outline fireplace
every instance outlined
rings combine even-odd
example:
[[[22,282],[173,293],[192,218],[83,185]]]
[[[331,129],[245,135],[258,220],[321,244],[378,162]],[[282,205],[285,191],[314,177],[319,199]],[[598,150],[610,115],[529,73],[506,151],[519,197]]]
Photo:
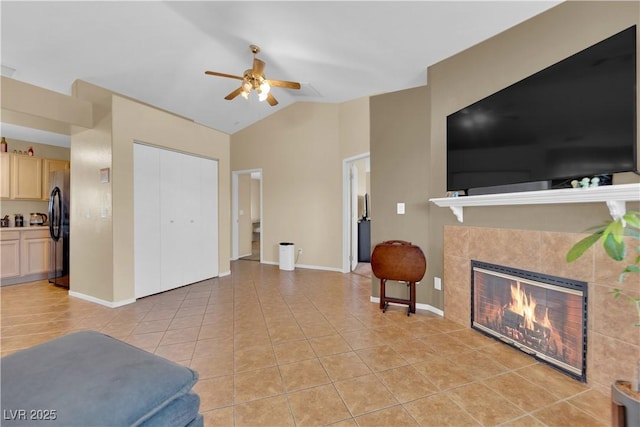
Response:
[[[471,296],[472,300],[471,315],[472,327],[492,337],[500,340],[544,362],[579,381],[586,382],[587,308],[587,283],[579,281],[531,272],[471,260]]]

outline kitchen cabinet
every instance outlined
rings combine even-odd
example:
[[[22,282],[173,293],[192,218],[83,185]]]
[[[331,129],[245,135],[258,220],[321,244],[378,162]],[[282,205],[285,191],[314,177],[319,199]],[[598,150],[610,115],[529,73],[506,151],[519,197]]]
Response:
[[[55,159],[49,159],[18,154],[8,153],[0,153],[0,198],[4,199],[23,200],[49,200],[49,173],[70,168],[70,162],[67,160]]]
[[[218,276],[218,163],[214,160],[135,143],[134,148],[134,225],[135,293],[137,298]]]
[[[45,274],[49,273],[51,265],[50,255],[51,241],[48,229],[26,229],[22,232],[21,251],[21,271],[23,276],[39,274]]]
[[[11,155],[8,153],[0,153],[0,198],[10,198],[10,171]]]
[[[54,159],[44,159],[43,162],[42,185],[42,200],[49,200],[50,190],[50,178],[49,174],[56,171],[70,169],[70,162],[66,160]]]
[[[10,170],[11,180],[11,199],[36,199],[40,200],[42,197],[42,158],[18,154],[11,156],[11,166]]]
[[[18,231],[9,230],[5,231],[3,230],[0,234],[0,263],[1,261],[0,278],[4,281],[7,279],[20,276],[20,232]]]
[[[34,226],[32,227],[12,227],[0,229],[0,276],[2,280],[2,285],[8,285],[38,280],[47,279],[55,264],[52,264],[52,241],[49,236],[48,226]]]

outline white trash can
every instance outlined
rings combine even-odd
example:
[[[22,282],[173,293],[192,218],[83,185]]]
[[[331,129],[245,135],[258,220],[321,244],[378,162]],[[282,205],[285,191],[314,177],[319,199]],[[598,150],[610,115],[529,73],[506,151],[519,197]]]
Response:
[[[282,270],[293,271],[295,268],[295,247],[294,243],[286,242],[280,242],[279,259],[279,269]]]

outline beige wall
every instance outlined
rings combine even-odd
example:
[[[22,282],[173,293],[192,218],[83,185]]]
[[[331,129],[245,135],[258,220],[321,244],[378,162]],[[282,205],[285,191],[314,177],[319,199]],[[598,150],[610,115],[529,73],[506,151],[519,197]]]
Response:
[[[232,170],[262,169],[263,202],[262,233],[264,262],[275,263],[279,262],[279,242],[289,241],[304,250],[297,262],[301,265],[333,270],[342,270],[342,162],[344,158],[368,152],[369,121],[368,116],[368,100],[362,99],[343,104],[296,103],[231,136]]]
[[[88,102],[73,97],[6,77],[2,76],[0,80],[2,86],[1,97],[3,122],[67,135],[71,134],[72,125],[82,126],[86,128],[92,128],[92,105]]]
[[[426,254],[431,243],[428,232],[429,210],[427,199],[428,184],[430,175],[429,164],[429,128],[428,87],[424,86],[413,89],[371,97],[371,192],[372,230],[371,241],[372,247],[385,240],[405,240],[421,247]],[[426,278],[416,288],[416,301],[441,308],[441,298],[428,286]],[[407,298],[406,285],[388,282],[386,295]],[[372,295],[379,296],[379,280],[374,277],[372,281]],[[405,203],[405,215],[398,215],[395,210],[399,202]],[[428,272],[433,268],[431,261],[428,257]]]
[[[360,218],[364,215],[365,201],[365,194],[369,191],[368,188],[369,170],[368,166],[369,160],[368,158],[365,158],[354,161],[354,165],[356,166],[358,175],[358,188],[357,192],[358,202],[358,208],[357,217]]]
[[[590,46],[640,21],[639,3],[635,2],[603,2],[566,2],[503,33],[428,68],[428,79],[431,95],[430,103],[431,123],[430,142],[431,158],[427,197],[443,197],[446,190],[446,116],[464,107]],[[606,219],[609,213],[604,204],[466,208],[464,214],[464,225],[554,231],[579,232]],[[449,210],[431,205],[429,229],[430,245],[428,255],[434,274],[442,275],[443,225],[457,223]],[[640,177],[634,175],[635,182],[640,182]]]
[[[105,301],[115,301],[114,292],[113,269],[114,258],[112,209],[111,200],[113,179],[110,183],[100,183],[99,170],[103,168],[111,168],[111,176],[115,171],[112,166],[112,116],[111,95],[106,91],[77,81],[73,87],[74,96],[94,104],[93,113],[94,128],[90,129],[74,127],[71,136],[71,159],[72,169],[71,173],[70,250],[70,291],[89,296]]]
[[[133,142],[137,141],[207,157],[218,160],[219,216],[219,264],[220,274],[228,274],[230,270],[230,193],[229,136],[183,118],[114,94],[84,82],[75,82],[73,94],[84,99],[89,99],[104,109],[104,118],[98,117],[97,125],[93,130],[73,133],[71,153],[74,166],[72,182],[72,233],[75,239],[72,245],[71,260],[73,267],[71,272],[72,290],[84,294],[111,302],[125,301],[134,298],[133,197]],[[99,183],[99,168],[111,167],[111,181],[108,185]],[[98,205],[108,208],[106,217],[95,215],[87,216],[86,211],[95,211]]]
[[[256,222],[260,221],[261,212],[260,211],[260,185],[261,179],[251,179],[251,221]]]
[[[340,156],[344,159],[370,152],[369,151],[370,137],[370,122],[369,97],[365,97],[346,102],[338,105],[339,113],[339,124]]]
[[[371,117],[372,201],[376,218],[383,214],[383,221],[372,222],[372,244],[395,235],[424,244],[428,265],[426,277],[418,288],[418,302],[443,309],[443,292],[433,289],[433,276],[443,277],[443,226],[459,224],[448,208],[440,208],[428,202],[428,198],[443,197],[446,191],[446,116],[616,33],[640,21],[639,4],[634,2],[566,2],[503,33],[430,67],[428,71],[428,89],[421,88],[373,97],[371,101]],[[463,224],[473,226],[572,232],[580,232],[608,218],[608,211],[604,203],[592,204],[465,208]],[[413,209],[407,204],[407,214],[403,216],[394,215],[394,194],[403,182],[412,188],[409,196],[417,203]],[[420,128],[415,122],[409,130],[399,124],[411,114],[414,120],[431,121]],[[619,182],[640,182],[640,177],[631,173],[614,177]],[[378,285],[374,280],[372,292],[377,292]],[[415,159],[425,160],[423,164],[416,165]],[[633,208],[638,204],[628,204]]]

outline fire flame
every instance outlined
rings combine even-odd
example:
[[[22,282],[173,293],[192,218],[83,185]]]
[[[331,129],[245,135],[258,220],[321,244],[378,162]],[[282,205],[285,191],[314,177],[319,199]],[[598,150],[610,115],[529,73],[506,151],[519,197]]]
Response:
[[[508,309],[524,317],[525,324],[524,326],[529,329],[532,329],[536,321],[535,314],[536,302],[532,295],[528,297],[520,285],[519,280],[514,287],[513,283],[510,287],[511,289],[511,303]]]
[[[511,298],[511,303],[504,308],[523,316],[524,328],[532,330],[535,329],[535,324],[542,326],[548,329],[548,339],[558,348],[562,341],[552,326],[549,316],[549,308],[545,307],[544,317],[541,319],[536,318],[536,310],[537,302],[531,294],[527,295],[518,280],[515,285],[510,284]]]
[[[503,285],[508,285],[509,289],[505,286],[500,289],[502,299],[498,296],[483,295],[475,302],[480,308],[476,308],[477,322],[504,337],[514,342],[522,344],[537,353],[543,354],[559,361],[577,366],[579,354],[566,346],[563,331],[564,324],[562,318],[556,319],[552,308],[548,307],[546,303],[548,297],[543,291],[539,294],[531,291],[528,285],[517,280],[509,280]],[[501,300],[503,304],[494,304]],[[534,294],[540,299],[538,302]],[[550,318],[554,318],[553,324]],[[485,296],[488,301],[484,302]]]

